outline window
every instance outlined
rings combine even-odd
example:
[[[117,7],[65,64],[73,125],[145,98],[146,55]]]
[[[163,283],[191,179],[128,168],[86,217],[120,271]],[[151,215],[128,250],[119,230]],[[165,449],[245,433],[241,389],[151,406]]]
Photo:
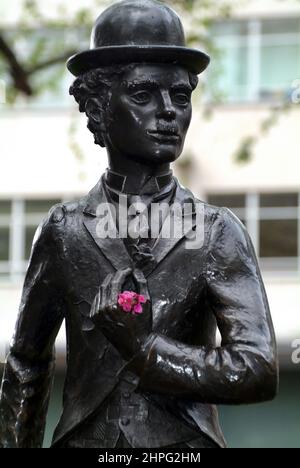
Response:
[[[283,18],[281,19],[270,19],[217,23],[213,26],[212,34],[215,39],[216,45],[219,52],[215,61],[215,66],[211,66],[209,82],[217,89],[213,91],[221,95],[225,102],[247,102],[272,101],[284,98],[289,98],[292,83],[300,77],[300,18]]]
[[[8,261],[9,257],[9,228],[7,227],[0,227],[0,261]]]
[[[283,193],[279,194],[260,194],[259,207],[259,254],[262,260],[262,263],[266,269],[270,269],[275,268],[279,270],[292,270],[297,269],[300,255],[300,212],[299,195],[296,193]]]
[[[208,196],[208,203],[217,206],[230,208],[239,219],[246,225],[246,194],[212,194]]]
[[[216,205],[219,206],[225,206],[229,208],[239,208],[237,209],[245,208],[245,204],[246,196],[243,194],[229,194],[225,195],[209,195],[208,199],[210,204]]]
[[[6,200],[0,200],[0,216],[10,215],[11,209],[11,202]]]
[[[298,234],[298,224],[296,219],[278,219],[276,220],[272,219],[266,220],[262,219],[260,222],[260,256],[264,258],[272,258],[279,257],[294,258],[298,256],[298,248],[297,244]]]
[[[218,206],[226,206],[232,210],[246,225],[259,258],[262,267],[265,271],[296,272],[300,273],[300,194],[294,192],[292,193],[241,194],[210,194],[207,201]]]
[[[11,205],[10,201],[0,200],[0,276],[5,273],[9,259],[9,255],[10,229],[9,231],[10,223]]]
[[[45,200],[35,200],[0,200],[0,278],[20,279],[23,275],[26,269],[31,250],[32,243],[35,232],[38,225],[52,206],[61,201],[57,199]]]

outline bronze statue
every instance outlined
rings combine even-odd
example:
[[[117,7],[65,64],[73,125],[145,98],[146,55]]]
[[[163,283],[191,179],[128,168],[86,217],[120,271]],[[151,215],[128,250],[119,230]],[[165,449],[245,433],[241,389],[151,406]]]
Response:
[[[68,62],[68,68],[77,77],[69,90],[88,117],[88,127],[94,135],[95,143],[106,147],[109,164],[108,170],[88,195],[77,202],[55,205],[41,226],[33,248],[25,281],[19,315],[2,382],[0,410],[1,418],[0,443],[1,447],[41,447],[54,365],[53,344],[63,319],[66,323],[67,347],[67,372],[64,391],[63,412],[53,438],[53,447],[107,448],[114,447],[225,447],[225,442],[219,424],[215,404],[237,404],[258,402],[274,398],[277,386],[277,364],[274,334],[266,296],[257,261],[248,235],[243,225],[228,209],[211,206],[197,199],[173,177],[169,165],[180,156],[191,118],[191,96],[198,83],[197,75],[207,68],[209,57],[201,51],[187,48],[180,19],[168,6],[153,0],[124,0],[114,4],[100,15],[93,28],[91,49],[73,56]],[[121,224],[148,213],[159,203],[167,207],[190,205],[190,227],[179,235],[161,236],[167,219],[180,224],[180,216],[164,212],[151,228],[145,223],[139,232],[121,236]],[[116,212],[123,202],[127,216],[119,218],[111,217],[110,231],[115,228],[116,236],[100,236],[103,205]],[[200,226],[204,237],[198,247],[187,248],[187,241]],[[126,210],[133,204],[142,204],[144,208],[133,213]],[[222,341],[218,348],[215,342],[216,326],[220,330]],[[198,208],[203,216],[197,218]]]

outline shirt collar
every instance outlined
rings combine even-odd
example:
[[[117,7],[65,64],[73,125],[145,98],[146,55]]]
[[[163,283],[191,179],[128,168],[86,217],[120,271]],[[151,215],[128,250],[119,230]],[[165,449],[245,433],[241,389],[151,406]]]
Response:
[[[173,182],[173,174],[171,170],[169,173],[158,176],[153,176],[147,180],[141,191],[138,195],[154,195],[159,192],[165,188]],[[105,181],[108,187],[116,192],[127,194],[133,194],[133,193],[127,183],[127,177],[123,175],[107,169],[105,176]]]

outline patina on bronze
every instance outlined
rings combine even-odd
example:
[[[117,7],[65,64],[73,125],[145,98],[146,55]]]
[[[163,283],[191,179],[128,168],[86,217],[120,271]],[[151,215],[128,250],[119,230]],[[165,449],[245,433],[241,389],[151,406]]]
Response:
[[[274,398],[277,386],[277,365],[274,333],[265,292],[256,258],[248,235],[244,227],[228,209],[211,206],[197,199],[177,182],[170,170],[170,164],[180,156],[191,118],[191,95],[197,84],[197,75],[207,67],[209,59],[203,52],[186,47],[180,19],[169,7],[152,0],[125,0],[112,5],[97,20],[93,31],[91,50],[79,53],[69,60],[68,68],[77,78],[70,90],[87,118],[96,143],[107,148],[109,168],[89,194],[77,202],[57,204],[40,227],[33,249],[25,281],[17,326],[6,364],[1,391],[1,422],[0,443],[2,447],[41,447],[54,365],[53,345],[63,318],[66,322],[67,346],[67,373],[64,391],[63,412],[53,438],[53,447],[107,448],[114,447],[225,447],[225,442],[219,424],[215,404],[235,404],[259,402]],[[165,202],[168,206],[190,204],[193,208],[191,229],[180,237],[103,238],[97,233],[98,207],[107,201],[117,208],[123,195],[130,202],[143,201],[148,209],[151,203]],[[118,296],[124,290],[135,291],[147,298],[140,315],[127,314],[117,305]],[[186,249],[186,239],[197,226],[196,209],[199,205],[202,209],[203,244],[198,248]],[[223,338],[218,348],[215,339],[217,325]],[[165,217],[156,228],[162,229]]]

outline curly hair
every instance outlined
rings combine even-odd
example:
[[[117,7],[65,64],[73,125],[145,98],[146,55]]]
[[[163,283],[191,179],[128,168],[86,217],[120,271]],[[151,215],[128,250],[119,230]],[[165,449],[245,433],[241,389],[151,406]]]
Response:
[[[105,148],[105,133],[111,119],[109,111],[109,105],[113,86],[116,82],[120,82],[125,73],[135,68],[138,64],[133,63],[126,65],[112,65],[94,69],[77,77],[69,89],[69,94],[74,96],[76,101],[79,105],[79,111],[86,113],[88,120],[87,127],[93,134],[95,143]],[[198,85],[198,75],[189,72],[189,79],[193,91]],[[96,111],[91,111],[91,103]]]

